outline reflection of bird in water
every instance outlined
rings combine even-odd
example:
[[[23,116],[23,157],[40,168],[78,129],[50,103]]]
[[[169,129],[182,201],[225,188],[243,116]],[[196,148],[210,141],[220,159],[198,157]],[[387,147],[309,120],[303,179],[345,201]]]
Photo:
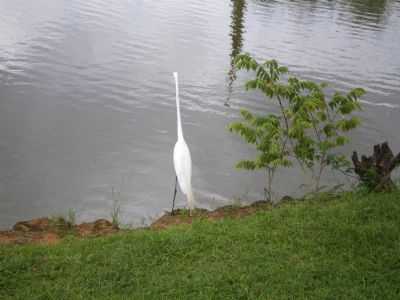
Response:
[[[243,44],[243,37],[242,37],[244,30],[244,14],[246,7],[246,0],[232,0],[231,28],[232,30],[230,34],[232,41],[231,45],[232,49],[230,56],[231,59],[230,64],[230,69],[228,73],[228,95],[226,100],[224,104],[225,106],[229,106],[229,101],[231,97],[233,88],[233,82],[237,79],[236,72],[234,61],[235,57],[241,52]]]
[[[178,138],[174,148],[173,155],[174,168],[176,173],[176,177],[174,194],[173,201],[172,210],[171,214],[175,213],[174,212],[174,207],[177,190],[177,182],[179,182],[179,186],[181,191],[186,195],[188,203],[189,210],[190,216],[194,207],[194,198],[191,185],[192,165],[190,152],[188,147],[184,139],[183,134],[181,121],[180,108],[179,92],[178,79],[178,73],[174,71],[174,75],[176,87],[176,96],[177,118],[177,128]]]

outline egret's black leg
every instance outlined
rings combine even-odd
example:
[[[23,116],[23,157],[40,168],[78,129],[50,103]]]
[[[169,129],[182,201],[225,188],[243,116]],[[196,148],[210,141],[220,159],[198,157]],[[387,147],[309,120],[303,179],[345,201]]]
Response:
[[[174,215],[174,210],[175,200],[177,192],[177,175],[176,178],[175,185],[174,194],[172,206],[171,215]]]

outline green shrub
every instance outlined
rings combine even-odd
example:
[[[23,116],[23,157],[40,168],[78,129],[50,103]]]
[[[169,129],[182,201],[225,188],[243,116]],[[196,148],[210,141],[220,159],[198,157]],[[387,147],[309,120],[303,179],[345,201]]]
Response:
[[[350,165],[346,157],[337,152],[337,148],[349,142],[349,138],[345,135],[360,124],[360,119],[352,114],[356,111],[361,109],[359,99],[365,92],[360,88],[356,88],[345,94],[336,91],[331,97],[327,97],[324,90],[328,86],[324,83],[319,84],[308,80],[302,80],[289,74],[288,68],[281,66],[273,59],[260,64],[248,54],[241,54],[236,57],[235,63],[237,68],[255,72],[255,78],[250,80],[246,83],[246,90],[258,89],[269,99],[275,102],[278,107],[278,113],[271,113],[259,116],[245,109],[241,110],[242,121],[229,124],[229,131],[239,134],[248,143],[254,145],[257,151],[257,156],[252,159],[239,161],[236,167],[249,170],[265,169],[267,175],[266,198],[272,201],[272,183],[275,172],[279,167],[291,167],[296,160],[304,172],[312,177],[314,184],[313,191],[319,191],[321,177],[327,167],[349,172]]]

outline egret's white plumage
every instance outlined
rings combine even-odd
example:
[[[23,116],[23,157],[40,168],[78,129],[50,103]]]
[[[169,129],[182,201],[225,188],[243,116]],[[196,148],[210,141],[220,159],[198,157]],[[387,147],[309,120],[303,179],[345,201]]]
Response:
[[[188,205],[190,212],[194,209],[194,198],[191,185],[192,165],[190,152],[188,146],[185,141],[183,135],[181,119],[180,110],[179,88],[178,83],[178,72],[173,73],[175,79],[176,91],[176,97],[177,119],[177,141],[174,148],[173,155],[174,168],[176,173],[177,178],[180,188],[183,193],[187,197]]]

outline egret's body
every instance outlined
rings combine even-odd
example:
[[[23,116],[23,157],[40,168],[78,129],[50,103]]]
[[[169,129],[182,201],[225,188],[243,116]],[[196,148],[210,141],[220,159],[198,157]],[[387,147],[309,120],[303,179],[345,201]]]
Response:
[[[175,71],[173,74],[175,79],[176,91],[176,97],[177,119],[177,141],[174,148],[173,155],[173,160],[176,177],[180,188],[183,193],[187,198],[190,215],[194,207],[194,198],[191,185],[192,165],[190,152],[188,146],[185,141],[183,134],[180,111],[179,87],[178,84],[178,75]],[[176,184],[175,186],[174,201],[176,194]],[[173,205],[172,211],[174,208],[174,203]]]

